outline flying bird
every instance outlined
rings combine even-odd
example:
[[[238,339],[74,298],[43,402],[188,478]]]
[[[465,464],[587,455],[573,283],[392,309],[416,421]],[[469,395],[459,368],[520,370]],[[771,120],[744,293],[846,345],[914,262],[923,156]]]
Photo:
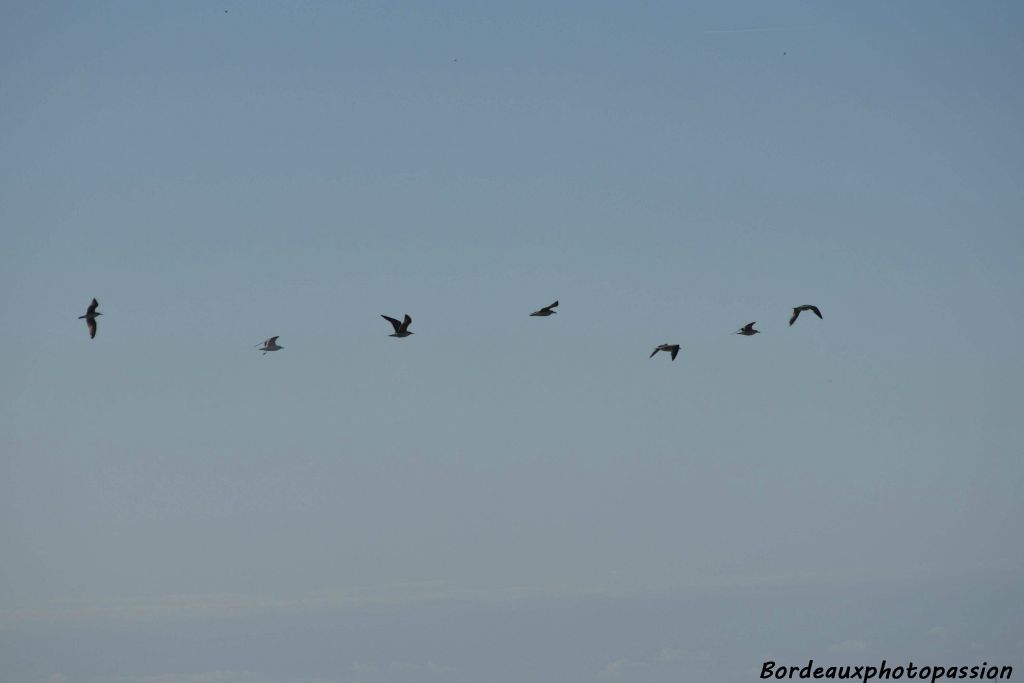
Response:
[[[753,328],[757,321],[746,324],[743,328],[742,326],[736,333],[744,336],[752,336],[761,332]]]
[[[535,316],[546,317],[557,313],[553,309],[559,305],[559,302],[556,300],[555,302],[536,311],[530,314],[530,316]]]
[[[276,342],[279,336],[274,336],[264,341],[261,345],[256,345],[263,351],[263,355],[266,355],[267,352],[271,352],[283,349],[283,346],[279,346]]]
[[[392,323],[395,332],[388,336],[400,338],[406,337],[415,333],[408,331],[408,327],[412,321],[411,317],[406,313],[402,322],[385,315],[380,316]]]
[[[103,314],[96,310],[98,306],[98,302],[96,298],[94,298],[89,306],[85,315],[79,317],[78,319],[86,319],[87,324],[91,340],[96,337],[97,327],[96,318]]]
[[[680,349],[680,345],[676,344],[659,344],[650,355],[651,359],[660,351],[670,352],[671,356],[671,360],[674,361]]]
[[[792,309],[793,311],[792,315],[789,321],[789,325],[792,326],[799,316],[801,312],[809,310],[813,312],[819,319],[823,319],[820,311],[815,305],[801,305]]]

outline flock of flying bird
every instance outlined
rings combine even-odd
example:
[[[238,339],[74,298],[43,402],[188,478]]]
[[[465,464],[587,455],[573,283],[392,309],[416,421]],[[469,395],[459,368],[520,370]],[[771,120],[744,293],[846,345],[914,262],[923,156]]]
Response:
[[[408,329],[412,321],[412,317],[405,313],[403,321],[384,315],[380,316],[391,324],[395,332],[389,336],[399,338],[407,337],[415,334]],[[98,305],[98,300],[94,297],[85,315],[78,317],[86,320],[90,338],[95,338],[97,331],[96,318],[103,314],[97,311]],[[793,308],[789,323],[790,327],[795,323],[801,312],[812,311],[819,319],[823,319],[821,312],[816,306],[804,304]],[[669,353],[673,362],[681,349],[680,345],[664,343],[657,346],[650,354],[651,359],[661,350]],[[284,348],[276,343],[280,335],[269,338],[257,346],[265,354],[269,352],[280,350]],[[555,308],[559,306],[559,300],[530,314],[534,317],[546,317],[556,314]],[[746,336],[759,335],[759,330],[753,329],[757,321],[748,323],[735,333]]]

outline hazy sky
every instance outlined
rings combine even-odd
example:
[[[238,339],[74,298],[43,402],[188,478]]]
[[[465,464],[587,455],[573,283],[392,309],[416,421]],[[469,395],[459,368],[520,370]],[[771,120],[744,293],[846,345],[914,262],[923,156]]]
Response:
[[[1024,667],[1024,512],[1022,451],[1024,208],[1024,8],[1014,2],[934,2],[229,2],[0,2],[0,387],[0,678],[33,683],[339,683],[389,681],[754,681],[763,659],[870,661],[937,654]],[[398,341],[380,315],[412,314],[415,336]],[[79,316],[95,295],[104,314],[92,342]],[[786,326],[791,306],[816,303],[825,315]],[[647,355],[662,342],[682,344],[679,359]],[[252,346],[274,334],[285,350],[263,356]],[[558,316],[531,319],[528,313],[558,298]],[[763,333],[749,339],[731,333],[753,319]]]

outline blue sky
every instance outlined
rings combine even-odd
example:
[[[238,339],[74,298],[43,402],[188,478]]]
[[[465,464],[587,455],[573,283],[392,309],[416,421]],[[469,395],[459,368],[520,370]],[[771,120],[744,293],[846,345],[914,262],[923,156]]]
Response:
[[[1022,581],[1020,415],[1024,198],[1021,9],[1013,3],[515,3],[65,3],[0,5],[0,322],[6,348],[0,376],[0,625],[9,643],[35,637],[50,656],[18,660],[18,680],[132,680],[347,681],[394,675],[351,668],[407,663],[402,681],[488,675],[453,645],[436,657],[420,647],[425,631],[399,625],[449,623],[445,606],[418,621],[425,598],[474,606],[449,622],[460,635],[485,627],[502,608],[566,610],[584,625],[561,653],[524,634],[520,661],[536,662],[535,680],[647,680],[662,649],[700,651],[675,640],[612,651],[627,631],[601,635],[601,657],[573,650],[616,613],[639,635],[665,631],[638,606],[658,596],[686,634],[691,596],[722,596],[710,613],[739,624],[725,604],[747,590],[784,605],[777,590],[821,590],[837,604],[894,582],[950,581],[980,606],[1018,598]],[[77,660],[67,628],[101,639],[143,612],[156,631],[177,634],[281,628],[288,635],[274,664],[237,649],[222,661],[186,647],[172,669],[113,655]],[[366,599],[396,611],[355,642],[396,649],[307,667],[301,636],[322,612],[345,624],[349,603]],[[831,639],[818,643],[806,621],[782,629],[778,647],[813,658],[848,640],[873,653],[896,636],[864,634],[840,610],[821,617]],[[1022,623],[1002,612],[994,628],[981,608],[956,630],[957,644],[1004,643],[986,655],[1022,665]],[[932,583],[909,590],[949,610],[922,616],[897,599],[885,617],[920,635],[948,624],[960,607]],[[757,664],[757,616],[709,652]],[[397,341],[380,315],[412,314],[414,337]],[[104,314],[92,342],[78,317],[95,295]],[[816,303],[825,315],[786,326],[791,306]],[[259,610],[259,624],[223,616],[225,603]],[[647,354],[664,341],[683,345],[677,362]],[[252,345],[274,334],[286,349],[264,357]],[[542,320],[527,313],[558,298],[559,314]],[[754,319],[763,334],[746,339],[731,332]]]

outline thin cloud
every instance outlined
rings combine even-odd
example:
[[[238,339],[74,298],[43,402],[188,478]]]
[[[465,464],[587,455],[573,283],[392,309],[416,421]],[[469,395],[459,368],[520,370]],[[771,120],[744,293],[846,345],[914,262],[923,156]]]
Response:
[[[117,683],[272,683],[270,680],[253,672],[239,671],[210,671],[208,672],[182,673],[172,673],[152,675],[124,676],[113,679]]]
[[[442,673],[453,671],[453,667],[438,664],[431,660],[423,664],[413,662],[395,661],[391,661],[388,667],[389,671],[406,671],[419,672]]]
[[[670,671],[677,671],[683,668],[695,666],[703,667],[710,663],[713,659],[710,653],[705,650],[692,651],[679,648],[664,647],[655,656],[638,659],[623,658],[607,663],[605,667],[597,672],[597,677],[605,679],[617,679],[626,678],[632,680],[639,671],[643,670],[663,674]]]
[[[618,678],[629,675],[631,671],[632,673],[639,669],[644,669],[650,667],[647,662],[631,660],[623,658],[609,663],[605,667],[605,668],[598,672],[598,676],[602,678]]]
[[[297,597],[277,597],[231,594],[172,595],[144,598],[121,598],[98,603],[73,601],[46,607],[6,610],[0,609],[0,627],[9,627],[25,623],[69,623],[106,619],[128,621],[230,617],[259,613],[325,608],[357,608],[462,601],[497,604],[512,603],[521,599],[577,596],[569,591],[563,594],[522,586],[487,589],[463,589],[451,587],[439,580],[415,583],[403,583],[373,588],[315,593]]]

